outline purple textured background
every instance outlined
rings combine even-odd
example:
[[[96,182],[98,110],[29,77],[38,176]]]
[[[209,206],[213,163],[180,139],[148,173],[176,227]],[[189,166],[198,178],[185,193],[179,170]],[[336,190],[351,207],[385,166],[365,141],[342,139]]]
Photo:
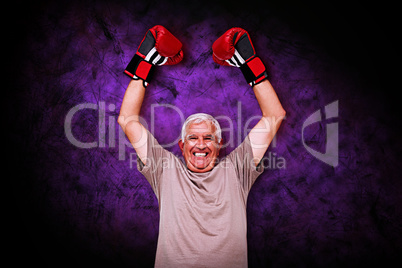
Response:
[[[353,6],[254,2],[258,8],[229,2],[206,1],[199,3],[122,1],[100,2],[82,0],[32,3],[15,7],[15,14],[7,43],[12,57],[7,66],[10,72],[6,105],[8,123],[7,132],[7,180],[14,182],[11,188],[7,188],[9,213],[5,220],[12,226],[4,232],[12,234],[8,244],[14,264],[27,261],[44,266],[75,266],[152,267],[155,253],[158,230],[158,210],[157,201],[148,183],[130,163],[131,148],[124,148],[125,160],[119,159],[119,127],[116,121],[123,95],[129,79],[122,73],[148,28],[158,24],[166,26],[184,45],[184,60],[180,65],[159,67],[145,98],[142,113],[147,123],[152,122],[151,107],[156,107],[154,135],[162,143],[174,142],[181,129],[180,117],[174,110],[154,104],[170,104],[178,108],[185,117],[194,112],[207,112],[215,116],[226,116],[232,119],[235,142],[224,149],[223,154],[230,152],[244,136],[243,125],[238,126],[238,115],[242,117],[242,124],[260,112],[251,88],[247,85],[238,69],[216,65],[211,58],[213,40],[235,25],[249,31],[258,54],[268,67],[270,79],[287,113],[274,145],[266,153],[285,159],[286,169],[268,168],[259,178],[251,191],[248,202],[249,267],[351,267],[357,265],[385,265],[400,258],[402,251],[402,184],[399,170],[401,146],[397,125],[399,120],[396,95],[391,89],[393,76],[400,73],[390,64],[401,61],[396,49],[391,15],[379,25],[377,16],[388,9]],[[302,145],[302,125],[309,115],[328,104],[339,100],[339,116],[334,122],[339,122],[339,165],[334,168],[313,157]],[[79,141],[105,143],[104,147],[81,149],[70,143],[65,135],[64,124],[68,110],[81,103],[105,104],[105,141],[99,141],[99,111],[85,109],[74,116],[72,132]],[[325,148],[325,121],[305,128],[305,140],[310,147],[323,152]],[[178,145],[167,148],[179,155]],[[229,122],[222,120],[223,127],[230,127]]]

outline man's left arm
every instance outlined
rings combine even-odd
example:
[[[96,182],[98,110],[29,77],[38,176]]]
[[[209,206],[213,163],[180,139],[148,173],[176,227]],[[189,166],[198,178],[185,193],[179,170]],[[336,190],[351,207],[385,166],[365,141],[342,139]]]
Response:
[[[253,44],[247,31],[238,27],[233,27],[227,31],[214,42],[212,47],[213,53],[213,60],[217,63],[224,66],[231,66],[238,67],[243,74],[248,84],[253,87],[254,92],[262,112],[262,118],[250,132],[248,136],[251,144],[254,160],[256,167],[261,160],[274,137],[279,127],[281,122],[285,116],[285,112],[271,84],[267,79],[268,76],[266,68],[262,61],[256,54]]]
[[[260,107],[262,113],[262,117],[260,120],[248,134],[252,149],[253,153],[254,161],[256,165],[260,162],[273,139],[279,128],[282,121],[285,117],[286,113],[280,102],[278,97],[274,89],[269,81],[266,79],[258,84],[253,86],[253,90]]]

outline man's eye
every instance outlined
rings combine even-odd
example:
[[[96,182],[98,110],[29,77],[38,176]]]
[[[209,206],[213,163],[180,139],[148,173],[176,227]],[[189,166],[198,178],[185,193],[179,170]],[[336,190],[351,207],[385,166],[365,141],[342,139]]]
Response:
[[[196,140],[198,138],[194,137],[190,137],[187,139],[192,140]]]

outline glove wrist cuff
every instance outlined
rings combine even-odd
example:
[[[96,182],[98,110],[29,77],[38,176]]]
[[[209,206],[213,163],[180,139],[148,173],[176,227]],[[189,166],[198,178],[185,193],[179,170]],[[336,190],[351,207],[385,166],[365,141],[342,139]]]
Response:
[[[268,76],[265,65],[263,63],[259,57],[256,56],[250,59],[240,66],[240,70],[241,70],[247,82],[250,86],[253,86],[259,83],[268,78]]]
[[[142,79],[144,82],[144,87],[148,87],[147,86],[150,82],[152,80],[155,67],[154,65],[145,60],[140,56],[136,54],[135,54],[131,61],[130,62],[127,66],[124,72],[126,74],[135,80]]]

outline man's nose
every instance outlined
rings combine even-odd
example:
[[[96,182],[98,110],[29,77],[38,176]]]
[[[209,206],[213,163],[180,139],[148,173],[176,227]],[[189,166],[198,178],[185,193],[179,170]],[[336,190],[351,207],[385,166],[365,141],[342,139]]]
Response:
[[[205,142],[204,139],[202,139],[202,138],[198,140],[196,146],[198,149],[202,149],[201,150],[206,148],[207,147]]]

